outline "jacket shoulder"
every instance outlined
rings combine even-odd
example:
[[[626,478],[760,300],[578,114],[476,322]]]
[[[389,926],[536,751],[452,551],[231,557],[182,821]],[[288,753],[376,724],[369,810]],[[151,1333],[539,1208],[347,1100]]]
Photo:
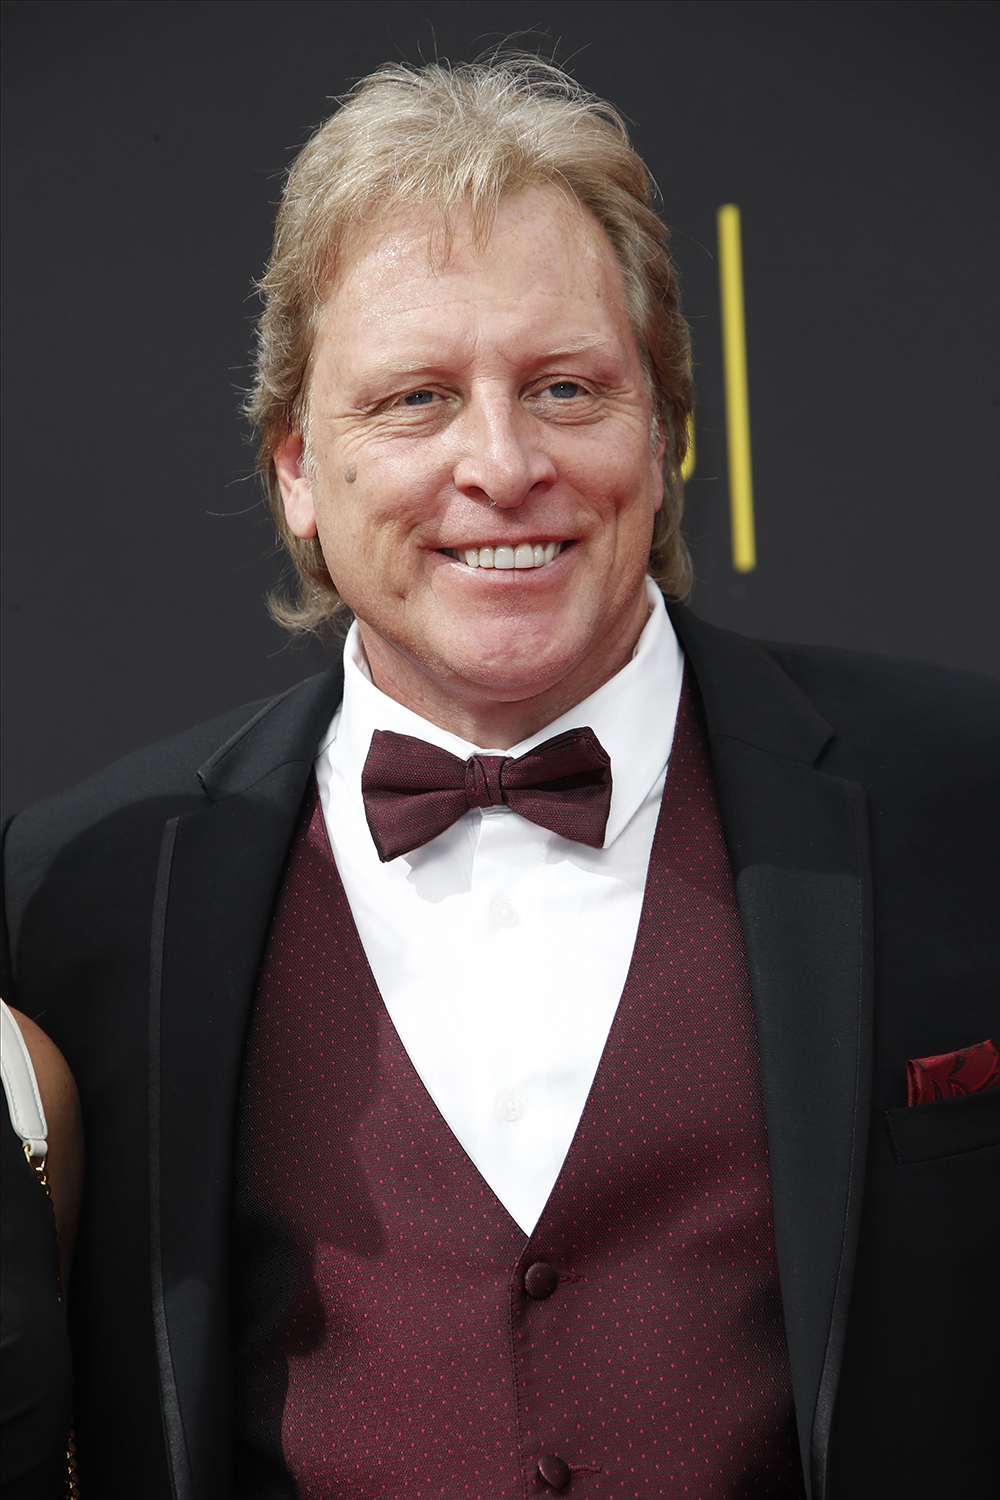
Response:
[[[207,805],[207,797],[198,770],[223,756],[229,746],[240,741],[260,721],[271,721],[274,709],[287,700],[291,709],[298,697],[315,697],[316,679],[310,679],[283,694],[251,702],[125,756],[67,790],[50,797],[13,816],[5,829],[3,853],[4,909],[12,931],[17,930],[24,907],[70,847],[93,846],[101,855],[101,864],[129,863],[140,848],[159,843],[166,820]]]
[[[15,815],[10,824],[7,845],[9,853],[12,839],[17,843],[53,839],[59,842],[72,837],[88,825],[133,804],[152,798],[197,796],[200,792],[197,768],[234,734],[273,700],[263,699],[242,706],[135,751],[115,761],[66,790],[50,796]]]
[[[744,741],[762,749],[863,782],[866,773],[891,762],[909,763],[912,769],[970,758],[983,764],[995,761],[996,736],[1000,733],[1000,684],[975,674],[912,660],[830,647],[759,641],[715,626],[676,604],[667,607],[699,686],[706,710],[710,734]]]
[[[837,648],[761,642],[761,646],[787,674],[834,729],[836,738],[830,752],[843,754],[850,745],[870,753],[896,746],[918,761],[945,757],[953,766],[959,758],[987,756],[994,761],[1000,730],[1000,684],[984,676],[928,663]]]

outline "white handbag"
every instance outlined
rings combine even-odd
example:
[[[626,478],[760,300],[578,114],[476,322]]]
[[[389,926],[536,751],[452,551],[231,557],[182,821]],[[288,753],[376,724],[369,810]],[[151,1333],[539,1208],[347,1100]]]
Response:
[[[32,1062],[20,1029],[6,1003],[0,1000],[0,1070],[12,1126],[22,1141],[26,1157],[44,1182],[48,1128]]]
[[[46,1170],[48,1147],[48,1127],[33,1065],[21,1031],[7,1004],[0,999],[0,1071],[10,1117],[15,1132],[20,1136],[28,1163],[35,1170],[45,1191],[49,1192]],[[71,1426],[68,1437],[66,1455],[66,1500],[80,1500],[74,1434]],[[62,1302],[62,1290],[60,1286],[59,1297]]]

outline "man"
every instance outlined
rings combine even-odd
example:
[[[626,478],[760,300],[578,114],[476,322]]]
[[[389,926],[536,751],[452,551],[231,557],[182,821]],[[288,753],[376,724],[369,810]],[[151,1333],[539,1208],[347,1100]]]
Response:
[[[142,753],[13,821],[5,853],[16,1003],[45,1022],[81,1082],[90,1178],[76,1276],[80,1473],[100,1495],[484,1495],[909,1496],[986,1483],[989,1199],[997,1143],[996,933],[989,901],[995,690],[973,678],[831,651],[760,646],[701,623],[675,602],[687,589],[678,481],[690,395],[675,276],[644,172],[615,113],[551,68],[520,60],[473,68],[388,68],[366,80],[306,147],[288,179],[268,274],[253,410],[275,513],[301,579],[299,602],[275,607],[299,627],[353,611],[341,669]]]

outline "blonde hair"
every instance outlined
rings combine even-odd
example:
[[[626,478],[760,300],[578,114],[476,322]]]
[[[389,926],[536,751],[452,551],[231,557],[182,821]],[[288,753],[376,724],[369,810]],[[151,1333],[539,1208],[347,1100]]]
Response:
[[[436,210],[446,226],[456,207],[468,206],[478,233],[488,235],[500,199],[527,187],[553,185],[568,191],[601,225],[616,256],[650,394],[656,428],[665,437],[665,499],[655,523],[649,569],[667,595],[681,599],[690,591],[691,562],[679,529],[683,498],[680,470],[686,448],[686,423],[693,404],[687,326],[680,313],[677,273],[669,253],[669,233],[652,208],[652,180],[614,106],[585,91],[565,72],[532,56],[513,54],[471,64],[385,65],[355,85],[335,114],[314,133],[291,167],[277,216],[272,256],[259,288],[265,305],[258,327],[255,383],[245,408],[259,430],[258,467],[265,481],[275,522],[298,573],[298,601],[271,597],[270,610],[279,621],[294,630],[315,629],[333,620],[342,605],[317,540],[295,538],[287,524],[274,465],[274,452],[293,432],[308,436],[311,360],[324,299],[351,231],[380,216],[412,205]]]

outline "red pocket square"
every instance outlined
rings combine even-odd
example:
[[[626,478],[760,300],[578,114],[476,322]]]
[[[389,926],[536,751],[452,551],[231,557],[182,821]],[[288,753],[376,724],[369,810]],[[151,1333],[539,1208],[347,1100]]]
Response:
[[[954,1052],[910,1060],[906,1063],[907,1077],[907,1105],[916,1105],[976,1092],[1000,1086],[1000,1054],[991,1039]]]

